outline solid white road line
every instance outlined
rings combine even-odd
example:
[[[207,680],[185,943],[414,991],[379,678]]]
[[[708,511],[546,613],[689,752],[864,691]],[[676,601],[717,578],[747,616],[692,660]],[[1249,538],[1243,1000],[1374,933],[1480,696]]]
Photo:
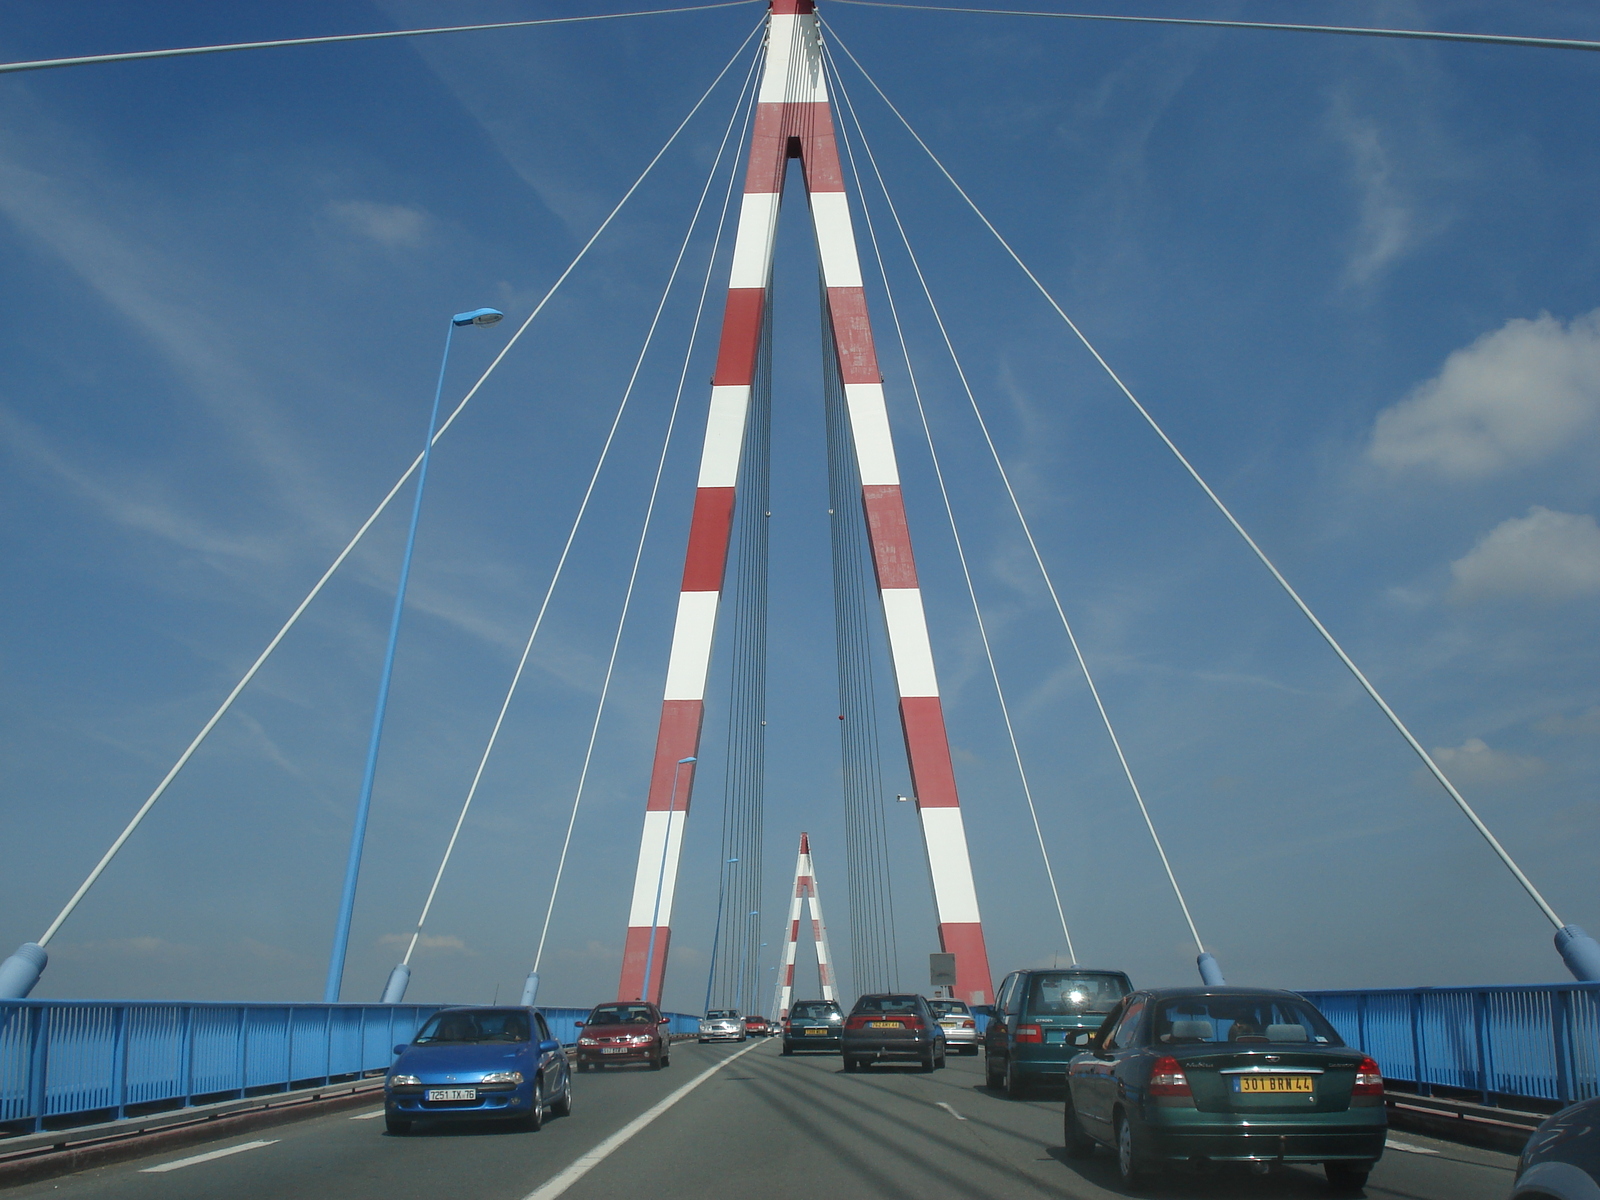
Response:
[[[937,1106],[945,1110],[958,1120],[963,1121],[967,1119],[953,1108],[950,1104],[943,1102],[937,1102]]]
[[[190,1166],[277,1143],[278,1139],[254,1141],[185,1158],[142,1169],[140,1173],[161,1173]]]
[[[553,1200],[564,1193],[574,1184],[637,1134],[716,1073],[743,1055],[763,1045],[765,1041],[755,1042],[715,1064],[607,1138],[527,1196],[522,1200]]]
[[[384,1116],[385,1110],[380,1108],[375,1110],[351,1116],[349,1120],[369,1120]]]
[[[1424,1154],[1438,1154],[1439,1151],[1398,1141],[1391,1138],[1386,1140],[1386,1148],[1409,1153]]]

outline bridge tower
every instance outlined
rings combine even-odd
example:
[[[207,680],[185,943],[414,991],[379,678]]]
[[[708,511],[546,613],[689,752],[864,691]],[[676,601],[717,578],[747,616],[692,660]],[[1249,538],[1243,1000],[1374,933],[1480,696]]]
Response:
[[[693,783],[713,637],[732,527],[737,474],[768,304],[774,241],[788,159],[800,160],[828,305],[824,337],[842,381],[862,492],[861,499],[897,687],[903,732],[929,866],[941,949],[956,955],[958,997],[978,1004],[992,999],[992,983],[933,661],[834,128],[813,0],[772,0],[763,67],[669,664],[621,970],[619,998],[660,1000],[669,947],[672,898]]]
[[[792,998],[795,963],[799,937],[802,902],[808,900],[820,982],[823,1000],[837,1000],[835,980],[815,872],[812,861],[808,834],[802,831],[796,869],[795,885],[785,937],[785,945],[778,973],[779,977],[774,1012],[778,1021],[787,1016]]]

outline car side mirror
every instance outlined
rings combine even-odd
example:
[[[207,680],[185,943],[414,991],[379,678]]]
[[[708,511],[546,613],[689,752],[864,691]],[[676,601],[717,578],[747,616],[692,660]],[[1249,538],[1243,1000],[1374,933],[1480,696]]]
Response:
[[[551,1053],[559,1051],[561,1047],[560,1043],[555,1040],[544,1040],[539,1043],[539,1051],[542,1053]]]
[[[401,1043],[403,1044],[396,1044],[393,1048],[393,1053],[398,1056],[404,1052],[407,1048],[407,1044]]]
[[[661,1025],[665,1025],[670,1024],[670,1018],[664,1017],[664,1016],[659,1019],[658,1024]]]
[[[575,1028],[581,1029],[585,1026],[585,1022],[581,1020],[575,1022]]]

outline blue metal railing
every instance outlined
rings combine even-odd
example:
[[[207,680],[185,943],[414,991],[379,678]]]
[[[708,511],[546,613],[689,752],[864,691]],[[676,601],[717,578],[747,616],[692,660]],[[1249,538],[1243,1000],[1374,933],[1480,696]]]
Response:
[[[1500,1098],[1522,1097],[1563,1104],[1600,1095],[1600,984],[1575,983],[1520,987],[1436,988],[1301,992],[1329,1018],[1346,1042],[1375,1058],[1386,1078],[1413,1083],[1424,1096],[1436,1086],[1478,1093],[1484,1104],[1496,1104]]]
[[[116,1119],[141,1106],[178,1106],[315,1085],[386,1069],[393,1060],[393,1046],[408,1041],[439,1005],[257,1004],[158,1002],[35,1001],[0,1001],[0,1129],[22,1132],[87,1118]],[[576,1041],[576,1025],[589,1009],[542,1008],[554,1036],[566,1045]],[[671,1033],[694,1033],[698,1017],[669,1013]]]

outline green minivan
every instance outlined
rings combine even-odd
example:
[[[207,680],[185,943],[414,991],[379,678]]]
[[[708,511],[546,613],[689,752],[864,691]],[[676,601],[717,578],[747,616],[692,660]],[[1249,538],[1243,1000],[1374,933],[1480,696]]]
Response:
[[[1015,1099],[1037,1084],[1065,1084],[1067,1064],[1108,1015],[1132,989],[1129,977],[1124,972],[1073,967],[1017,970],[1005,979],[996,996],[995,1013],[984,1034],[986,1083]]]

